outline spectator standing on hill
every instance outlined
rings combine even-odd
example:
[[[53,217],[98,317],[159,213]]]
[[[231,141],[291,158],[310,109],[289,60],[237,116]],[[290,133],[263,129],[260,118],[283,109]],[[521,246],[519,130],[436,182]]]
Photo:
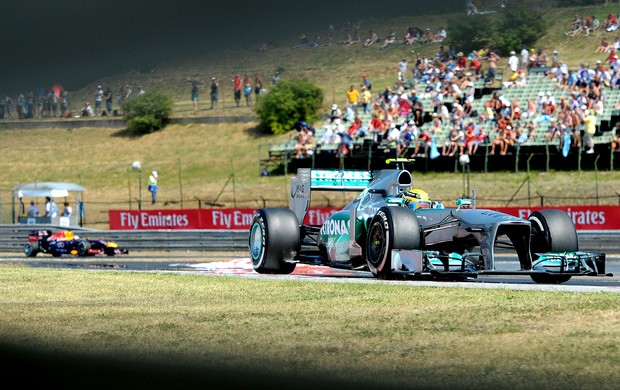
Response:
[[[349,89],[346,93],[348,104],[354,112],[355,113],[357,114],[358,110],[358,106],[360,99],[360,94],[353,84],[351,84]]]
[[[370,92],[365,85],[362,85],[362,90],[360,94],[360,100],[362,105],[363,113],[366,114],[370,111],[370,103],[372,96]]]
[[[272,85],[277,85],[280,81],[280,74],[277,70],[272,76],[271,82],[272,80]]]
[[[362,77],[362,86],[365,86],[369,92],[370,91],[372,90],[372,85],[371,81],[367,78],[367,74],[363,72]]]
[[[68,106],[68,91],[64,89],[62,89],[60,95],[61,117],[65,117],[67,116]]]
[[[552,62],[552,67],[556,68],[560,66],[561,65],[561,61],[559,58],[559,52],[556,50],[553,51]]]
[[[253,80],[247,73],[245,74],[243,91],[246,102],[247,107],[251,107],[251,97],[253,90]]]
[[[52,116],[54,117],[58,117],[58,111],[59,95],[53,90],[51,90],[51,104]],[[33,103],[32,111],[34,114],[34,105]],[[33,98],[34,100],[34,96],[33,94]]]
[[[242,91],[242,86],[243,82],[239,74],[235,74],[235,75],[232,80],[233,86],[233,91],[236,107],[240,106],[241,95]]]
[[[110,87],[109,88],[108,86],[104,92],[103,99],[105,100],[106,108],[108,112],[108,113],[112,113],[113,105],[113,95],[112,91]]]
[[[524,45],[521,50],[520,54],[521,56],[520,65],[520,69],[525,70],[528,68],[529,57],[529,53],[525,45]]]
[[[596,118],[594,110],[588,110],[582,119],[584,127],[584,137],[583,142],[584,146],[588,148],[586,152],[588,154],[594,153],[594,140],[593,138],[596,131]]]
[[[408,64],[407,60],[403,58],[398,64],[398,71],[397,78],[399,82],[403,85],[405,84],[406,80],[406,76],[408,69]]]
[[[9,119],[13,118],[12,117],[13,108],[14,104],[13,100],[8,96],[6,96],[5,99],[5,107],[8,120]]]
[[[156,204],[156,199],[158,188],[158,173],[155,169],[149,177],[148,182],[148,191],[151,192],[151,196],[152,204]]]
[[[101,110],[104,92],[104,91],[101,85],[98,85],[96,89],[95,96],[95,106],[94,110],[96,116],[101,114]]]
[[[196,114],[198,113],[199,109],[198,100],[199,102],[199,89],[197,80],[192,82],[191,93],[191,98],[193,106],[194,112]]]
[[[124,99],[124,86],[122,83],[119,87],[118,92],[117,99],[119,107],[121,107]]]
[[[617,55],[615,47],[613,47],[610,51],[610,53],[607,59],[607,61],[612,69],[616,69],[618,60],[618,55]]]
[[[491,83],[495,80],[496,76],[497,61],[501,58],[494,52],[492,51],[487,55],[488,71],[485,80],[486,83]]]
[[[516,73],[519,68],[519,60],[517,56],[515,51],[510,51],[510,56],[508,59],[507,67],[510,69],[511,73],[512,74]]]
[[[211,91],[210,95],[211,103],[210,109],[214,109],[217,105],[218,99],[218,94],[219,84],[214,76],[211,79]]]
[[[126,84],[125,84],[123,88],[123,100],[127,100],[131,98],[132,92],[130,85]]]
[[[257,102],[260,96],[264,93],[264,84],[258,72],[257,71],[254,75],[254,88],[255,98]]]

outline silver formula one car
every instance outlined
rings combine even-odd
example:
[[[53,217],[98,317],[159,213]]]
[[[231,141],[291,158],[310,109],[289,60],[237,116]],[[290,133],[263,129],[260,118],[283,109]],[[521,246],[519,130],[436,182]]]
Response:
[[[370,271],[377,278],[391,278],[404,276],[450,279],[474,278],[480,275],[529,275],[534,282],[554,284],[566,282],[573,276],[605,275],[605,254],[580,251],[575,227],[568,214],[560,210],[550,209],[533,212],[526,220],[489,209],[478,209],[470,199],[458,199],[454,208],[447,208],[440,202],[432,202],[425,191],[412,189],[412,175],[403,165],[410,160],[394,159],[398,169],[389,169],[373,172],[299,169],[296,177],[291,178],[291,197],[290,208],[262,208],[254,214],[249,233],[249,250],[254,269],[260,273],[288,274],[300,263]],[[356,199],[318,225],[304,223],[310,204],[311,192],[316,190],[339,191],[362,191]],[[504,269],[496,264],[497,253],[512,255],[518,259],[519,269]]]

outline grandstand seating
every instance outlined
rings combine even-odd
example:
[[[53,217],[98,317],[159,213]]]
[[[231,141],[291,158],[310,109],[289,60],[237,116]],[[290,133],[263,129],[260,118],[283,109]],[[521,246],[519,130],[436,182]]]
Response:
[[[615,123],[620,121],[620,111],[616,110],[615,103],[620,101],[620,89],[605,88],[604,93],[606,105],[603,114],[597,118],[597,133],[594,138],[596,154],[603,158],[594,160],[594,155],[586,155],[579,150],[571,150],[569,158],[564,158],[559,151],[559,140],[549,142],[544,139],[547,126],[537,125],[536,138],[510,150],[511,159],[504,156],[489,156],[489,147],[480,147],[476,155],[472,157],[472,165],[478,166],[484,171],[502,169],[516,170],[523,169],[545,170],[556,169],[614,169],[614,154],[610,149],[610,131]],[[338,155],[338,144],[321,145],[310,158],[303,162],[295,162],[294,141],[287,141],[281,144],[269,145],[268,156],[262,156],[262,163],[283,167],[286,172],[289,166],[316,166],[318,159],[321,165],[332,164],[332,168],[342,168],[355,165],[354,159],[362,160],[361,167],[381,166],[381,161],[388,157],[396,157],[395,147],[373,141],[371,134],[361,139],[355,140],[350,155],[342,156]],[[566,90],[557,87],[557,82],[540,72],[529,74],[526,86],[501,89],[505,96],[511,101],[516,98],[525,109],[528,99],[537,99],[540,92],[551,91],[558,102],[561,96],[567,97]],[[485,104],[493,93],[500,89],[485,86],[484,81],[480,79],[475,81],[476,97],[472,105],[474,110],[483,113]],[[444,156],[432,161],[427,157],[422,158],[424,167],[428,170],[458,170],[458,155],[451,157]],[[449,134],[449,126],[444,126],[441,132],[433,136],[439,149]],[[422,100],[426,117],[430,118],[432,111],[431,99],[425,96]],[[315,139],[318,141],[323,135],[325,124],[316,127]],[[481,123],[487,134],[492,134],[493,122]],[[360,115],[364,123],[369,123],[370,113]],[[450,99],[445,99],[445,103],[450,110],[453,103]],[[417,84],[417,90],[423,90],[424,84]],[[429,128],[431,122],[425,122],[423,127]],[[557,168],[552,162],[558,159]],[[412,150],[405,153],[408,157]],[[543,156],[529,157],[534,154]],[[525,167],[524,162],[529,162]]]

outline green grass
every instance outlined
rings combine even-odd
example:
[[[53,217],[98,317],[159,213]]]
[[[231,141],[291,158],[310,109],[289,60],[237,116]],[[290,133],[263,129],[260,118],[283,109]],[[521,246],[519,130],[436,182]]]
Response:
[[[35,269],[4,265],[0,270],[0,331],[3,341],[26,350],[88,358],[111,357],[129,365],[137,363],[180,367],[223,368],[266,371],[283,376],[327,378],[348,381],[358,380],[367,386],[492,389],[502,384],[511,388],[588,389],[613,389],[619,380],[620,296],[609,293],[573,293],[414,287],[383,282],[375,284],[353,284],[255,280],[213,276],[72,270]]]

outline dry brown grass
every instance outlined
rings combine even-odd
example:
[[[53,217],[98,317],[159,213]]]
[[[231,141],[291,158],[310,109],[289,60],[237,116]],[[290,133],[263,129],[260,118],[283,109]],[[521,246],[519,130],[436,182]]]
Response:
[[[294,137],[294,131],[282,137],[263,136],[255,130],[256,122],[212,125],[201,124],[175,125],[145,136],[132,138],[112,129],[80,128],[66,130],[56,129],[8,130],[0,131],[0,162],[2,169],[0,180],[1,223],[9,223],[12,216],[10,190],[19,183],[33,181],[68,181],[84,184],[88,227],[107,228],[107,209],[135,207],[138,196],[137,173],[130,170],[132,161],[141,160],[143,167],[143,199],[147,199],[146,178],[153,168],[161,173],[158,208],[193,208],[215,202],[226,207],[251,207],[287,205],[288,177],[259,177],[258,144],[281,141]],[[235,49],[201,60],[172,62],[158,65],[156,73],[109,77],[103,80],[114,88],[124,82],[143,85],[147,90],[165,90],[175,101],[174,117],[194,117],[191,107],[188,78],[203,81],[199,117],[253,115],[252,109],[246,107],[236,108],[232,99],[230,82],[233,72],[260,73],[269,87],[270,76],[278,68],[284,69],[283,79],[305,78],[322,87],[325,93],[325,111],[333,101],[344,105],[347,85],[360,82],[362,72],[368,73],[376,91],[392,85],[396,75],[397,62],[403,57],[413,60],[412,49],[432,57],[439,44],[416,46],[392,46],[384,51],[359,46],[344,47],[339,45],[300,49],[291,49],[299,32],[293,32],[278,45],[264,52]],[[538,204],[537,192],[546,197],[545,205],[574,204],[595,204],[598,193],[600,204],[619,204],[620,176],[615,172],[591,172],[532,172],[529,184],[518,190],[527,175],[506,173],[470,174],[470,187],[477,190],[480,207],[503,206],[514,196],[513,205]],[[573,66],[583,58],[595,59],[591,52],[599,36],[567,38],[563,34],[574,12],[573,8],[549,11],[550,34],[541,40],[540,46],[559,48],[563,57]],[[432,197],[449,204],[464,192],[463,177],[460,173],[436,174],[414,174],[415,185],[429,191]],[[401,18],[363,23],[362,32],[369,28],[387,33],[392,27],[401,32],[407,26],[432,27],[444,24],[445,14],[420,18]],[[221,82],[220,104],[216,110],[208,110],[208,80],[215,75]],[[343,205],[348,200],[341,195],[319,194],[316,198],[320,204]],[[79,91],[71,91],[72,100],[82,101],[92,95],[96,82]],[[584,8],[582,14],[602,14],[611,7]]]
[[[288,176],[259,177],[258,144],[281,141],[292,134],[281,137],[263,136],[255,130],[256,123],[228,124],[202,124],[174,125],[157,132],[137,138],[120,135],[123,131],[101,128],[5,130],[0,133],[0,156],[3,171],[0,177],[3,223],[10,223],[12,214],[10,189],[20,183],[34,181],[62,181],[79,183],[85,187],[86,227],[107,228],[107,213],[109,209],[127,209],[137,209],[138,192],[138,174],[130,168],[133,161],[140,160],[143,166],[142,181],[143,208],[151,208],[146,189],[147,178],[151,170],[158,169],[160,185],[157,208],[186,208],[209,207],[210,202],[226,207],[288,206]],[[545,206],[565,204],[595,204],[595,176],[601,204],[617,204],[620,190],[620,175],[616,172],[584,172],[531,172],[529,189],[531,200],[527,201],[528,185],[518,188],[528,175],[503,172],[470,174],[470,188],[476,189],[480,207],[505,206],[511,197],[516,197],[511,205],[538,205],[537,192],[546,196]],[[447,206],[464,192],[462,173],[438,173],[418,174],[414,173],[415,186],[427,190],[434,199],[442,200]],[[343,206],[351,199],[351,194],[316,193],[312,203],[319,205]]]

